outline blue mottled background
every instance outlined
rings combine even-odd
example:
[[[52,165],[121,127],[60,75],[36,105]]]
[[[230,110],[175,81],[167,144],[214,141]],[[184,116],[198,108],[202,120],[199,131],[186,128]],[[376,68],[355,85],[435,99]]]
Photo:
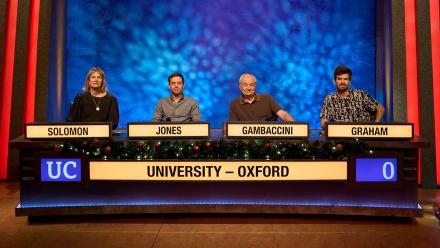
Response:
[[[289,0],[171,0],[167,1],[151,0],[68,0],[67,23],[66,65],[68,98],[70,102],[81,89],[87,72],[93,66],[100,66],[105,70],[111,91],[119,100],[121,120],[118,127],[125,127],[127,122],[151,120],[155,105],[160,98],[168,96],[167,77],[171,72],[178,71],[185,75],[185,95],[196,98],[199,102],[203,120],[210,121],[212,127],[220,127],[222,122],[228,118],[229,102],[240,95],[237,78],[246,71],[257,76],[257,92],[272,94],[279,104],[298,120],[310,122],[312,128],[318,128],[320,107],[325,95],[333,91],[332,77],[333,69],[339,64],[346,64],[353,69],[353,87],[366,90],[375,97],[375,38],[375,1],[369,0]]]

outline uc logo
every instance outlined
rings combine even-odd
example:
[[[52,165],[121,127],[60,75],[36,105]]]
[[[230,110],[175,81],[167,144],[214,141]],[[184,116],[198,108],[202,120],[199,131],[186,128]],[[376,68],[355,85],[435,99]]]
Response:
[[[41,158],[41,181],[52,182],[81,182],[81,159],[73,159],[69,158],[65,159],[49,158]]]

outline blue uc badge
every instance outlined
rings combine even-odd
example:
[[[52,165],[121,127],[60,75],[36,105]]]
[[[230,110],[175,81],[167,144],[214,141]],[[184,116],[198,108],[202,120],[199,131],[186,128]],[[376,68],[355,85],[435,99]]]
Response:
[[[41,158],[41,181],[48,182],[81,182],[81,159],[63,158],[64,159],[58,158]]]

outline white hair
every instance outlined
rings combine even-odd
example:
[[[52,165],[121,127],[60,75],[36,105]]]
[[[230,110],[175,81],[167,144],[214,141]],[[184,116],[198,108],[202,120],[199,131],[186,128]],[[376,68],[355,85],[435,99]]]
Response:
[[[256,83],[257,82],[256,78],[253,74],[247,73],[245,73],[241,75],[239,79],[239,83],[241,83],[242,79],[246,76],[251,76],[255,82]]]

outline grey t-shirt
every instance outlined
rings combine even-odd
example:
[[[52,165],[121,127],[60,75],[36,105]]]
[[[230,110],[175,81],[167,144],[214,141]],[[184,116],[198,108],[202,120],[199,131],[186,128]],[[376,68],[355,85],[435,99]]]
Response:
[[[198,102],[194,99],[184,96],[176,102],[170,97],[160,99],[155,109],[153,116],[153,121],[199,121],[200,119],[199,107]]]

